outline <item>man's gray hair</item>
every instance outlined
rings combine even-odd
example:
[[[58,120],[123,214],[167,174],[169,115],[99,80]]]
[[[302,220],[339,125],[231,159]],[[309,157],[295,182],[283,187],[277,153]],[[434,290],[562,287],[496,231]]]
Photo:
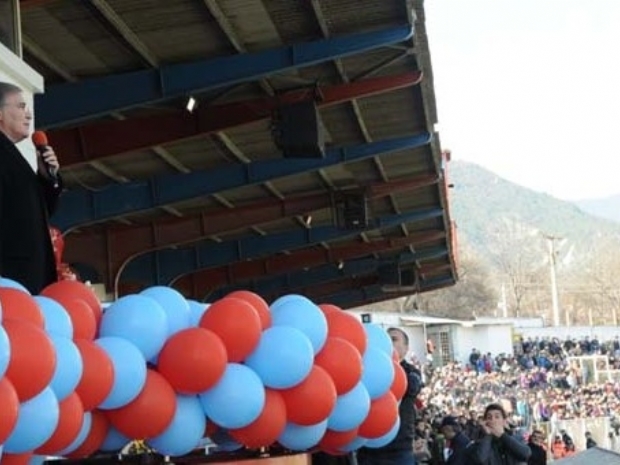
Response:
[[[23,90],[18,86],[11,83],[3,82],[0,81],[0,105],[4,104],[6,96],[12,94],[17,93],[21,93]]]

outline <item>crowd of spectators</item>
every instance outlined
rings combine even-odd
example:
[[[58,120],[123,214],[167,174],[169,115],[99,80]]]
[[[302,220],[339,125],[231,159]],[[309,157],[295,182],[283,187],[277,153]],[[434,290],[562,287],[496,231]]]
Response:
[[[614,439],[620,435],[620,378],[614,379],[613,370],[620,369],[620,342],[617,336],[608,342],[586,337],[582,339],[526,338],[516,346],[514,355],[481,353],[473,348],[467,364],[451,363],[438,368],[428,363],[425,372],[425,385],[418,398],[419,411],[416,427],[419,449],[424,444],[429,453],[427,457],[420,456],[419,463],[438,464],[448,463],[445,455],[447,438],[443,431],[442,424],[458,422],[459,430],[470,440],[475,441],[484,437],[482,412],[491,403],[497,402],[505,409],[513,433],[529,444],[532,451],[544,450],[549,459],[568,456],[578,451],[574,439],[559,425],[567,420],[601,418],[608,419],[611,442],[620,442]],[[590,448],[597,443],[589,432],[578,442]],[[602,376],[595,377],[596,370]],[[584,358],[580,356],[597,356]]]

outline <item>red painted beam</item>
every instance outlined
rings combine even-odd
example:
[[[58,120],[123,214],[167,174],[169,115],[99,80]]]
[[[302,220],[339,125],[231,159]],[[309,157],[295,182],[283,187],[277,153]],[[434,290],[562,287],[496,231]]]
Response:
[[[411,72],[406,74],[368,79],[349,83],[323,87],[318,89],[292,91],[278,96],[211,106],[200,106],[192,113],[182,110],[178,110],[159,115],[115,121],[108,121],[92,123],[73,128],[53,130],[48,133],[50,143],[61,157],[64,168],[107,157],[225,130],[269,118],[278,105],[314,98],[317,92],[319,96],[319,107],[333,105],[359,98],[366,97],[419,84],[422,78],[421,72]]]
[[[181,291],[184,295],[193,295],[200,299],[211,290],[267,275],[275,275],[318,266],[330,263],[344,262],[377,253],[401,249],[410,246],[416,247],[445,238],[445,232],[440,230],[428,230],[413,233],[405,237],[400,238],[376,240],[371,242],[351,242],[328,249],[321,247],[315,247],[297,250],[287,255],[277,255],[261,260],[234,263],[221,267],[206,269],[180,277],[174,283],[174,287]]]
[[[104,231],[67,234],[65,239],[66,243],[64,258],[67,263],[86,261],[98,270],[104,278],[107,286],[111,289],[118,274],[127,262],[141,254],[166,247],[183,245],[203,240],[209,236],[245,228],[249,225],[259,225],[282,218],[306,214],[325,208],[329,208],[344,192],[333,194],[324,192],[293,196],[283,199],[270,199],[251,203],[229,209],[225,208],[180,218],[172,218],[139,225],[110,227]],[[439,182],[436,174],[424,174],[412,178],[369,185],[366,190],[370,199],[384,197],[392,193],[409,191]]]

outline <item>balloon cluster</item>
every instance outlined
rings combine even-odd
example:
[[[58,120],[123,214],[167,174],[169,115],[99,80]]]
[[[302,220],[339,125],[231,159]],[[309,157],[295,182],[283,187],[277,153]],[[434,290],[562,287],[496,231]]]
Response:
[[[393,440],[399,428],[398,403],[406,389],[406,375],[395,358],[390,338],[380,326],[361,323],[356,317],[330,304],[317,305],[301,295],[285,295],[269,305],[259,296],[247,291],[236,291],[209,305],[188,300],[172,288],[159,286],[120,298],[104,310],[91,288],[77,281],[62,281],[52,284],[35,297],[15,282],[0,278],[0,463],[32,463],[33,457],[54,456],[82,459],[99,451],[117,451],[136,438],[163,455],[182,456],[203,444],[205,436],[230,448],[261,448],[277,443],[286,448],[299,451],[317,449],[337,455],[362,447],[379,447]]]

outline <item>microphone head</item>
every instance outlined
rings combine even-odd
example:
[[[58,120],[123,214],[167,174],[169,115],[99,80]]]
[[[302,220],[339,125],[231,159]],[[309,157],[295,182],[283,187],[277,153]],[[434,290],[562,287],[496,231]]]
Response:
[[[48,146],[48,141],[46,133],[43,131],[34,131],[32,135],[32,141],[35,146],[36,147]]]

